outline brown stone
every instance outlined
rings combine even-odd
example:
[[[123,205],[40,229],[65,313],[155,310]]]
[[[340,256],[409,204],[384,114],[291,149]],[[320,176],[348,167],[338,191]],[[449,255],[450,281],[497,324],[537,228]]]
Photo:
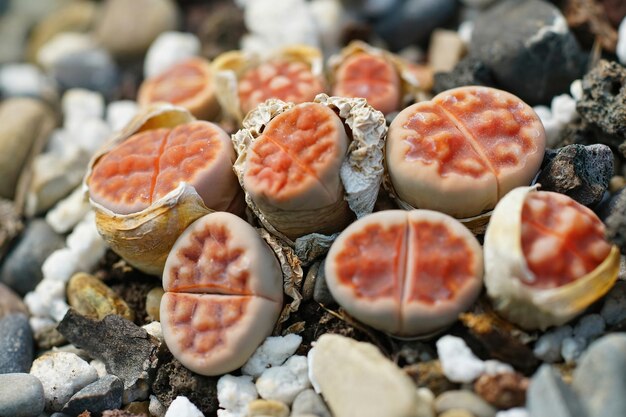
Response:
[[[449,381],[443,373],[443,370],[440,362],[438,359],[425,362],[420,362],[416,364],[405,367],[403,369],[414,381],[419,387],[425,387],[431,390],[435,396],[439,395],[444,392],[450,390],[458,389],[460,385]]]
[[[518,373],[502,373],[494,375],[482,374],[474,384],[474,391],[488,402],[497,408],[502,409],[506,409],[524,406],[526,399],[526,393],[529,383],[529,379]]]
[[[67,290],[67,294],[68,302],[71,307],[75,308],[77,312],[87,317],[99,320],[110,314],[117,314],[133,322],[135,314],[128,306],[124,300],[120,297],[110,288],[96,277],[85,273],[77,273],[69,279]]]
[[[2,283],[0,283],[0,320],[4,317],[10,314],[15,313],[22,313],[29,316],[29,312],[26,306],[18,295],[12,290],[8,287]]]
[[[568,25],[572,31],[576,33],[578,39],[590,47],[597,40],[604,50],[615,53],[618,37],[617,31],[611,23],[603,6],[594,0],[567,0],[565,8],[565,15]]]

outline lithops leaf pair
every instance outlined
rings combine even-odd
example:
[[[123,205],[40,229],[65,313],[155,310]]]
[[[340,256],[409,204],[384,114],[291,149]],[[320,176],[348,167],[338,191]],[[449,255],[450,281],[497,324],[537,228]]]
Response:
[[[220,108],[215,91],[213,71],[210,61],[199,57],[193,57],[175,64],[160,74],[145,80],[140,87],[137,99],[139,104],[144,107],[160,102],[165,102],[186,108],[198,119],[207,120],[215,120],[220,112]]]
[[[226,114],[240,123],[248,112],[268,99],[277,99],[288,102],[299,103],[312,101],[317,94],[325,92],[327,88],[323,72],[323,58],[321,52],[316,48],[303,45],[296,45],[281,49],[269,57],[261,57],[255,54],[238,51],[230,51],[219,56],[214,60],[213,65],[218,81],[218,98]]]
[[[591,210],[562,194],[538,191],[531,187],[520,187],[507,194],[496,206],[485,236],[485,284],[496,309],[508,319],[526,329],[544,329],[553,325],[561,325],[576,316],[592,303],[601,297],[612,287],[618,276],[620,258],[618,248],[609,246],[604,237],[604,225]]]
[[[373,213],[355,222],[340,234],[333,244],[326,259],[325,274],[329,289],[339,304],[350,314],[364,323],[396,336],[413,337],[438,331],[454,322],[459,313],[470,307],[482,289],[483,261],[482,250],[476,239],[466,227],[448,215],[428,210],[390,210]]]
[[[232,371],[242,366],[273,329],[282,307],[282,276],[279,263],[269,247],[253,227],[237,216],[224,212],[215,212],[198,219],[178,238],[167,259],[163,274],[163,285],[165,292],[161,301],[160,316],[164,339],[170,351],[184,366],[197,373],[205,375],[218,375]]]
[[[319,95],[315,101],[296,105],[275,100],[269,100],[252,111],[244,121],[244,128],[231,137],[239,155],[234,168],[246,193],[246,202],[268,230],[290,243],[312,234],[329,236],[340,231],[356,218],[372,211],[382,177],[382,148],[386,129],[383,115],[366,104],[365,100],[330,97]]]
[[[162,105],[151,108],[139,115],[120,133],[95,155],[90,164],[84,183],[96,215],[97,228],[111,248],[132,265],[147,273],[160,275],[168,252],[175,240],[191,222],[212,210],[225,210],[242,214],[244,206],[242,192],[232,171],[235,154],[228,135],[216,125],[209,122],[196,121],[187,110],[169,105]]]
[[[516,187],[530,184],[540,168],[545,148],[545,133],[542,123],[532,108],[510,93],[487,87],[461,87],[440,93],[430,101],[417,103],[401,111],[390,125],[386,145],[386,163],[392,192],[404,208],[425,208],[443,212],[460,219],[478,216],[494,208],[497,202],[508,192]]]
[[[389,114],[418,99],[423,91],[427,91],[429,87],[414,65],[394,54],[359,41],[353,41],[338,54],[329,58],[328,64],[330,81],[332,86],[332,95],[344,97],[361,97],[366,99],[369,105],[385,114]]]

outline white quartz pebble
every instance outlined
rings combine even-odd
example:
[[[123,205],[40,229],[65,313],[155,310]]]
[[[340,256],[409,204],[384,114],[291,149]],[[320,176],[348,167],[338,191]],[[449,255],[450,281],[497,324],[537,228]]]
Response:
[[[64,123],[65,127],[68,128],[68,122],[80,123],[88,118],[102,118],[104,115],[104,98],[100,93],[80,88],[74,88],[69,90],[62,96],[62,110],[65,118]]]
[[[311,386],[308,376],[308,365],[306,356],[293,356],[286,361],[284,365],[267,369],[263,373],[256,382],[256,387],[259,394],[263,399],[280,401],[290,405],[298,394],[302,391]]]
[[[486,367],[484,362],[474,355],[463,339],[451,335],[447,335],[440,338],[436,343],[437,350],[444,374],[451,382],[468,383],[473,381],[485,372]]]
[[[573,81],[570,85],[570,94],[573,98],[576,101],[580,101],[578,100],[582,99],[583,93],[582,82],[581,78]]]
[[[621,64],[626,65],[626,18],[624,18],[620,24],[618,32],[618,41],[616,51],[617,56]]]
[[[218,380],[217,387],[217,395],[220,407],[225,409],[230,412],[229,415],[236,416],[245,416],[247,412],[247,405],[252,401],[258,398],[258,395],[256,387],[250,376],[233,376],[228,374],[223,376]],[[225,415],[224,413],[219,415]]]
[[[31,64],[6,64],[0,68],[0,93],[6,96],[31,96],[40,97],[52,94],[53,88],[50,80],[43,74],[39,68]]]
[[[498,411],[494,417],[530,417],[530,415],[526,408],[520,407],[516,407],[518,408],[513,408],[506,410]]]
[[[89,363],[97,372],[99,378],[104,376],[108,374],[105,363],[103,361],[96,359],[89,361]]]
[[[285,336],[268,337],[264,342],[254,353],[242,368],[242,373],[256,377],[260,376],[266,368],[283,364],[286,360],[296,352],[302,341],[302,337],[295,334],[289,334]]]
[[[554,97],[551,102],[551,109],[553,117],[559,122],[563,125],[567,124],[576,119],[578,115],[576,109],[576,101],[570,95],[566,94],[562,94]]]
[[[143,326],[142,327],[146,330],[148,334],[154,337],[161,343],[165,342],[164,341],[161,324],[157,321],[153,321],[153,322],[147,324]]]
[[[78,272],[78,266],[80,261],[72,250],[68,248],[63,248],[55,251],[45,260],[42,266],[43,276],[43,280],[56,280],[65,283],[69,280],[74,273]]]
[[[136,102],[131,100],[121,100],[112,102],[107,106],[106,117],[107,122],[113,131],[119,131],[138,113],[138,106]]]
[[[93,155],[106,141],[111,136],[112,130],[107,122],[99,118],[84,118],[82,123],[73,125],[69,132],[72,142],[78,146],[89,155]]]
[[[144,75],[146,78],[155,76],[171,67],[174,64],[191,57],[199,55],[201,47],[200,41],[194,34],[181,32],[169,31],[161,33],[151,45],[147,52],[144,63]]]
[[[166,412],[167,411],[165,407],[158,399],[155,395],[150,395],[149,400],[149,411],[151,416],[158,417],[164,417]]]
[[[204,417],[204,415],[187,397],[181,396],[177,396],[172,402],[165,413],[165,417]]]
[[[88,202],[85,198],[84,192],[81,186],[79,186],[67,197],[55,205],[46,215],[46,221],[52,228],[56,232],[61,234],[66,233],[76,226],[85,216],[90,210],[90,206]]]
[[[47,410],[60,411],[70,397],[84,387],[97,380],[98,376],[97,371],[85,361],[74,353],[58,351],[43,355],[34,360],[30,372],[42,382]]]

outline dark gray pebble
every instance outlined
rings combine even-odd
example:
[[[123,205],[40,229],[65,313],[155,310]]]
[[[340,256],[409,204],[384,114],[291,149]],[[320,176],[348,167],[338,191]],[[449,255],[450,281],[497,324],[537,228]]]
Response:
[[[597,340],[592,344],[582,356],[575,371],[572,386],[578,393],[582,402],[588,411],[588,417],[626,416],[626,334],[614,333]]]
[[[56,63],[51,70],[52,74],[59,84],[62,89],[79,88],[83,88],[99,92],[108,98],[112,97],[118,84],[119,78],[119,72],[116,64],[108,52],[102,49],[96,49],[79,52],[65,56]]]
[[[600,202],[608,188],[609,182],[614,170],[613,153],[608,146],[600,144],[586,146],[575,144],[558,149],[553,155],[548,155],[549,162],[543,168],[537,180],[541,185],[543,191],[553,191],[567,195],[583,205],[591,207]]]
[[[531,417],[587,417],[582,407],[581,401],[573,390],[567,385],[562,380],[555,370],[551,365],[544,364],[539,369],[532,377],[529,388],[527,392],[527,400],[526,405]]]
[[[490,68],[498,85],[502,88],[516,95],[531,105],[549,103],[553,96],[569,91],[570,83],[582,76],[585,70],[588,55],[581,50],[574,36],[569,30],[565,18],[555,6],[543,0],[507,0],[499,3],[480,16],[476,21],[469,50],[470,55],[476,57]]]
[[[597,142],[605,143],[617,147],[621,145],[626,139],[626,98],[626,68],[616,62],[601,60],[593,69],[586,74],[582,80],[583,96],[577,103],[577,110],[581,117],[595,137]]]
[[[456,0],[406,0],[395,7],[391,8],[389,13],[374,24],[375,31],[386,41],[391,49],[397,50],[416,43],[421,43],[427,40],[433,30],[442,25],[447,21],[454,16],[458,6]]]
[[[120,408],[122,404],[123,384],[119,378],[113,375],[106,375],[91,384],[86,386],[71,397],[61,411],[62,413],[70,415],[77,415],[86,410],[92,413],[99,414],[106,410],[111,410]]]
[[[45,403],[43,387],[39,379],[34,376],[27,373],[12,373],[8,374],[0,374],[0,416],[23,417],[32,417],[39,416],[44,410]]]
[[[454,88],[469,85],[478,85],[495,87],[496,83],[490,70],[485,63],[474,57],[466,57],[459,62],[450,72],[443,72],[435,73],[433,90],[435,94]]]
[[[33,361],[33,334],[28,319],[24,314],[17,313],[6,316],[0,322],[0,374],[17,373],[28,373]]]
[[[626,189],[619,192],[609,206],[610,213],[606,219],[606,235],[607,239],[619,247],[622,254],[626,254]]]
[[[13,289],[14,291],[23,296],[28,292],[34,290],[36,286],[43,278],[42,271],[42,266],[47,257],[54,251],[64,247],[64,238],[58,234],[42,219],[35,219],[28,224],[22,236],[17,244],[8,254],[0,270],[0,281]]]

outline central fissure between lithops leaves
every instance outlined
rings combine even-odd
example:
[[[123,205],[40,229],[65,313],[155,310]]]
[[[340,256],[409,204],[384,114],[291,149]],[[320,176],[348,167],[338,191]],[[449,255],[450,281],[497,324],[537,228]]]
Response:
[[[476,138],[461,122],[461,121],[450,112],[438,103],[433,103],[443,114],[448,120],[466,139],[473,151],[481,158],[481,162],[490,170],[495,179],[496,189],[496,198],[499,198],[500,194],[500,182],[495,168]]]

